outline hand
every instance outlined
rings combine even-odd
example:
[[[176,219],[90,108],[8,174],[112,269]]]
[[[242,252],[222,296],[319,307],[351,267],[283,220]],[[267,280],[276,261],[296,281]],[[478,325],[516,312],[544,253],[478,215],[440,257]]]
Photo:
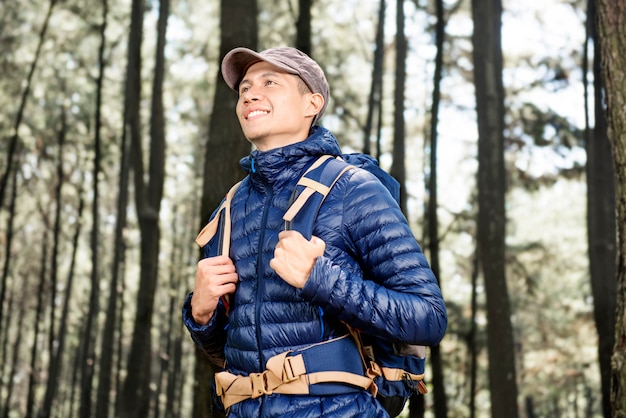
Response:
[[[279,240],[274,251],[274,257],[270,262],[270,267],[285,281],[291,285],[299,289],[303,288],[308,279],[317,257],[323,256],[325,249],[325,242],[314,235],[310,241],[305,238],[297,231],[281,231],[278,236]]]
[[[235,291],[238,278],[234,264],[228,256],[217,256],[203,259],[198,262],[196,274],[196,281],[194,291],[191,300],[191,310],[194,321],[200,325],[205,325],[210,321],[221,297]]]

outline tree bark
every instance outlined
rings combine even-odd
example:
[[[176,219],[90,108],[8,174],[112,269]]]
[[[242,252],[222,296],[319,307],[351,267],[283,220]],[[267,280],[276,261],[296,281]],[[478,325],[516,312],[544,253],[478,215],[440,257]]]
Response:
[[[203,182],[199,228],[203,227],[230,187],[241,178],[242,173],[237,161],[250,151],[250,146],[243,136],[235,111],[237,96],[224,82],[220,71],[217,73],[213,110],[209,126],[208,138],[204,158]],[[221,16],[220,61],[231,49],[243,45],[256,50],[258,40],[257,17],[257,0],[221,0]],[[211,414],[210,402],[211,398],[210,387],[215,371],[214,367],[205,354],[195,349],[196,368],[194,374],[193,418],[202,418],[223,416],[219,413]],[[230,24],[237,20],[238,25]]]
[[[6,329],[3,328],[2,321],[5,317],[4,312],[4,303],[6,296],[9,283],[9,278],[11,270],[11,263],[12,259],[11,254],[14,236],[14,224],[17,207],[17,192],[18,170],[13,170],[11,178],[11,192],[9,204],[6,231],[6,240],[4,248],[4,259],[2,273],[0,295],[0,335],[4,335],[7,340],[8,338],[8,330],[10,322],[7,321]],[[3,349],[2,354],[4,360],[6,350]],[[11,311],[9,311],[10,316]]]
[[[131,33],[133,47],[129,54],[133,53],[132,66],[129,60],[129,76],[132,80],[129,84],[131,101],[129,101],[129,125],[131,132],[131,151],[135,191],[135,203],[141,238],[140,247],[140,278],[136,306],[136,316],[127,367],[128,372],[122,395],[121,414],[122,418],[130,418],[146,415],[150,404],[150,384],[152,348],[151,339],[152,318],[158,274],[160,243],[160,229],[159,218],[165,174],[165,128],[162,91],[163,87],[165,61],[164,57],[167,23],[169,15],[169,0],[161,0],[157,28],[157,42],[151,106],[149,157],[148,176],[144,169],[139,104],[141,76],[141,34]],[[143,25],[138,22],[143,19],[143,4],[137,0],[133,0],[133,28],[140,29]]]
[[[53,402],[59,389],[58,381],[59,381],[63,367],[63,355],[65,350],[71,293],[73,288],[74,274],[81,230],[84,205],[83,190],[79,191],[80,198],[77,213],[77,219],[76,228],[72,242],[72,252],[67,281],[64,292],[63,305],[61,317],[59,322],[58,345],[55,351],[51,353],[51,365],[45,394],[43,407],[38,415],[40,417],[48,417],[52,416],[52,410]]]
[[[23,331],[24,331],[23,324],[25,315],[19,313],[18,317],[17,330],[17,335],[14,344],[13,356],[11,362],[11,370],[9,376],[15,376],[17,372],[19,363],[19,356]],[[8,379],[8,385],[5,391],[4,407],[2,413],[3,418],[8,418],[11,410],[11,400],[13,396],[13,391],[16,379],[10,378],[12,379]],[[26,297],[22,296],[20,303],[24,304]]]
[[[380,0],[376,38],[376,46],[374,56],[372,71],[371,87],[368,99],[368,112],[366,117],[366,121],[364,129],[364,141],[363,152],[366,154],[371,154],[371,139],[373,127],[373,121],[375,112],[382,107],[382,86],[384,63],[384,36],[385,18],[386,4],[385,0]],[[378,152],[376,158],[381,158]],[[380,125],[380,119],[377,124]]]
[[[180,408],[181,366],[182,332],[183,326],[180,320],[179,295],[183,294],[187,281],[185,275],[187,270],[186,261],[192,256],[191,247],[188,243],[187,236],[178,230],[177,225],[183,225],[183,230],[191,231],[190,225],[196,225],[195,218],[196,211],[189,211],[184,210],[179,213],[176,206],[173,211],[175,220],[173,233],[174,243],[171,257],[172,261],[170,271],[170,312],[168,337],[170,344],[167,354],[167,368],[165,372],[167,376],[166,391],[165,418],[174,418],[180,416]],[[189,213],[193,213],[193,223],[188,222],[190,217]]]
[[[49,416],[55,390],[57,385],[51,382],[58,382],[58,373],[59,369],[56,363],[58,357],[54,355],[56,350],[54,345],[55,337],[55,325],[56,311],[55,307],[58,271],[58,264],[61,227],[62,187],[65,181],[63,167],[64,146],[67,126],[66,125],[66,111],[62,106],[61,111],[61,125],[58,135],[57,174],[57,183],[55,187],[55,217],[53,231],[53,242],[51,260],[50,285],[49,334],[48,352],[50,353],[50,360],[48,366],[48,382],[45,393],[43,406],[37,415],[44,418]],[[56,338],[62,338],[59,334]]]
[[[96,101],[94,145],[93,170],[92,213],[92,227],[90,237],[91,259],[91,288],[88,318],[87,316],[89,337],[86,343],[86,360],[83,364],[81,404],[81,417],[88,418],[93,417],[92,406],[92,399],[94,372],[96,360],[96,341],[99,334],[97,317],[99,309],[100,289],[100,275],[99,262],[101,255],[99,250],[100,246],[99,221],[99,201],[100,197],[99,188],[99,180],[101,169],[101,124],[102,86],[104,74],[104,62],[103,55],[105,43],[106,17],[107,6],[104,0],[104,18],[100,34],[101,40],[99,50],[99,73],[96,85]],[[102,374],[108,373],[111,368],[105,368]],[[108,389],[104,386],[102,390]]]
[[[115,328],[117,317],[118,284],[120,259],[120,255],[123,247],[120,243],[123,226],[126,225],[126,212],[128,188],[128,163],[124,163],[128,158],[128,153],[123,144],[121,150],[121,156],[118,205],[114,244],[114,255],[105,320],[101,343],[97,392],[96,397],[96,409],[95,414],[96,418],[108,418],[110,408],[110,395],[114,370],[113,361],[115,342]],[[106,45],[106,31],[108,20],[108,0],[102,0],[102,22],[100,26],[100,43],[98,56],[99,70],[98,77],[96,81],[96,112],[95,116],[96,126],[95,130],[96,134],[95,161],[100,161],[99,146],[102,117],[101,111],[103,86],[106,64],[104,56]],[[94,162],[94,176],[99,173],[98,166]],[[118,206],[122,202],[122,209]],[[121,144],[125,143],[124,138]]]
[[[311,34],[311,14],[312,0],[299,0],[299,13],[296,25],[296,48],[310,56],[312,55]]]
[[[3,205],[6,188],[10,181],[12,168],[15,159],[18,158],[21,148],[19,138],[19,131],[30,92],[33,76],[38,64],[42,46],[46,39],[46,35],[49,23],[57,0],[50,0],[48,8],[43,25],[40,31],[36,50],[25,83],[25,87],[21,96],[18,110],[13,127],[13,133],[9,143],[6,167],[0,181],[0,209]],[[0,295],[0,318],[3,318],[3,306],[4,294],[7,280],[12,241],[9,239],[6,246],[6,255],[3,272],[3,279],[2,292]],[[14,212],[16,195],[15,194],[10,204]],[[14,174],[13,179],[14,183],[17,177]],[[13,211],[9,214],[13,218]],[[2,327],[0,326],[0,332]]]
[[[172,382],[169,377],[172,371],[171,362],[174,358],[173,354],[175,341],[178,335],[177,330],[180,324],[178,290],[177,285],[183,281],[178,272],[186,270],[182,259],[183,237],[178,228],[178,206],[174,205],[172,212],[172,216],[174,220],[172,227],[173,243],[170,255],[170,262],[168,275],[168,281],[169,307],[167,311],[167,320],[162,329],[161,335],[160,364],[160,368],[157,383],[157,387],[154,397],[154,418],[159,418],[161,414],[160,398],[163,391],[163,386],[165,383],[166,397],[166,407],[171,404],[170,396],[173,396],[169,386]],[[165,413],[167,417],[168,412],[166,408]],[[165,312],[161,312],[164,316]]]
[[[39,283],[36,296],[37,301],[34,320],[34,324],[33,337],[31,349],[31,357],[29,371],[28,388],[25,418],[32,418],[34,414],[35,392],[37,369],[37,354],[39,347],[39,331],[42,320],[43,303],[44,295],[44,287],[46,282],[48,257],[47,250],[48,231],[46,231],[42,240],[41,264],[39,278]],[[22,304],[23,311],[20,316],[25,316],[25,308]]]
[[[470,398],[469,407],[470,413],[469,418],[476,418],[476,403],[477,383],[478,361],[478,348],[477,341],[478,329],[476,320],[478,308],[478,302],[477,300],[478,288],[479,264],[480,258],[476,250],[472,263],[471,288],[471,305],[470,328],[468,336],[468,346],[470,369],[470,389],[469,394]]]
[[[474,73],[479,138],[478,143],[478,247],[485,284],[487,307],[487,328],[491,413],[493,417],[514,418],[518,416],[514,337],[511,321],[511,313],[505,273],[505,188],[504,141],[504,92],[502,80],[501,22],[502,6],[500,0],[472,0],[472,10],[474,25],[473,43]]]
[[[400,193],[400,207],[403,213],[407,213],[406,179],[405,164],[405,144],[404,95],[406,75],[406,60],[408,44],[405,34],[405,27],[404,0],[396,0],[396,58],[394,102],[394,110],[393,161],[391,166],[390,173],[401,184]]]
[[[617,262],[616,267],[617,291],[615,326],[615,340],[611,362],[611,394],[612,418],[626,418],[626,272],[626,69],[626,57],[623,52],[626,48],[626,4],[620,0],[597,0],[598,26],[602,64],[608,126],[607,131],[612,150],[615,181],[617,239],[618,245],[616,257]]]
[[[430,121],[430,143],[429,164],[430,172],[428,177],[428,199],[427,220],[429,259],[433,271],[439,283],[441,276],[439,257],[439,248],[438,191],[438,132],[437,128],[439,120],[438,116],[440,100],[440,87],[442,76],[444,48],[445,25],[443,0],[435,0],[437,21],[435,28],[436,53],[435,60],[435,68],[433,78],[433,88]],[[447,418],[447,399],[445,390],[444,377],[440,346],[436,345],[431,348],[430,360],[433,373],[434,410],[436,418]]]
[[[4,305],[6,291],[9,281],[7,280],[10,270],[10,250],[13,237],[14,219],[16,209],[18,170],[13,170],[11,178],[11,190],[9,210],[9,216],[7,222],[7,230],[6,257],[3,272],[2,298],[0,300],[0,305]],[[18,324],[16,340],[13,345],[13,357],[10,363],[11,369],[8,376],[15,376],[18,360],[18,355],[20,351],[23,328],[22,327],[24,315],[18,313]],[[9,326],[12,322],[12,318],[14,310],[13,305],[16,298],[11,296],[8,301],[8,311],[6,325],[6,329],[4,333],[3,351],[2,353],[3,359],[1,372],[4,372],[5,361],[7,352],[7,345],[9,338]],[[13,394],[13,390],[15,379],[10,378],[5,389],[4,407],[2,411],[2,418],[8,418],[9,416],[11,399]],[[25,297],[23,295],[21,302],[23,305]],[[0,321],[5,317],[0,315]],[[24,295],[23,292],[18,294]]]
[[[46,39],[46,35],[51,16],[57,0],[50,0],[44,23],[40,31],[38,43],[34,58],[31,64],[22,95],[14,124],[14,132],[11,138],[8,150],[7,165],[0,181],[0,207],[3,206],[6,187],[8,183],[17,148],[19,137],[19,131],[32,84],[32,79],[39,60],[40,53],[43,45]]]
[[[593,130],[587,127],[586,136],[587,163],[586,167],[587,183],[587,218],[588,240],[591,286],[594,303],[594,316],[598,337],[598,355],[601,378],[602,410],[605,418],[610,418],[610,393],[611,355],[614,345],[616,294],[617,293],[615,260],[616,252],[615,185],[610,142],[607,137],[607,123],[603,100],[604,88],[602,80],[601,55],[596,23],[596,10],[594,0],[588,0],[588,37],[593,41],[594,49],[593,59],[594,89],[594,116],[595,124]]]

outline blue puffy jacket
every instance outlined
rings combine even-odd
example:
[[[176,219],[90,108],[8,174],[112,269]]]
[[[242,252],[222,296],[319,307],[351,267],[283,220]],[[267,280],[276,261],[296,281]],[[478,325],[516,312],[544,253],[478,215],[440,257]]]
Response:
[[[208,325],[200,326],[193,321],[188,295],[183,308],[183,319],[194,341],[211,356],[218,357],[224,351],[228,371],[241,376],[264,371],[267,360],[274,355],[347,334],[342,321],[364,332],[390,341],[434,346],[442,339],[447,325],[446,309],[437,282],[398,205],[383,185],[370,173],[362,169],[351,170],[340,178],[320,209],[313,233],[326,242],[325,256],[318,258],[304,288],[297,289],[284,282],[269,266],[280,231],[284,229],[283,215],[288,207],[291,193],[306,168],[322,154],[341,155],[341,150],[334,136],[326,129],[319,127],[304,141],[266,152],[254,151],[240,163],[249,174],[237,190],[231,205],[232,232],[230,254],[240,278],[228,318],[221,304]],[[351,393],[327,396],[273,394],[237,403],[230,408],[230,417],[386,417],[387,413],[367,390],[359,390]],[[214,238],[205,248],[206,255],[217,242]]]

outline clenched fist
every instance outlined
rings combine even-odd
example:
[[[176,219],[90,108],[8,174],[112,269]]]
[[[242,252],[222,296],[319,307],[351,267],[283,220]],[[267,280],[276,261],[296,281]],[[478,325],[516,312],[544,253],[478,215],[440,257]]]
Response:
[[[298,231],[281,231],[278,236],[279,240],[274,251],[274,257],[270,262],[270,267],[285,281],[291,285],[299,289],[303,288],[308,279],[317,257],[323,256],[325,249],[325,242],[314,235],[310,241],[303,237]]]
[[[221,297],[235,291],[238,278],[234,264],[228,256],[217,256],[203,259],[198,262],[196,274],[196,281],[194,291],[191,300],[191,310],[194,321],[200,325],[205,325],[210,321]]]

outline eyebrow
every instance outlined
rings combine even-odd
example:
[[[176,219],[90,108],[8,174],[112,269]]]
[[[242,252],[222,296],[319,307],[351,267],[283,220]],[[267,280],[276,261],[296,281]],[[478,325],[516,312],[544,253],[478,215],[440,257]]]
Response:
[[[266,78],[272,76],[277,76],[282,73],[280,73],[273,71],[269,71],[265,72],[258,77],[262,78]],[[251,84],[249,83],[251,83],[249,79],[244,79],[239,83],[239,87],[240,86],[245,83]]]

